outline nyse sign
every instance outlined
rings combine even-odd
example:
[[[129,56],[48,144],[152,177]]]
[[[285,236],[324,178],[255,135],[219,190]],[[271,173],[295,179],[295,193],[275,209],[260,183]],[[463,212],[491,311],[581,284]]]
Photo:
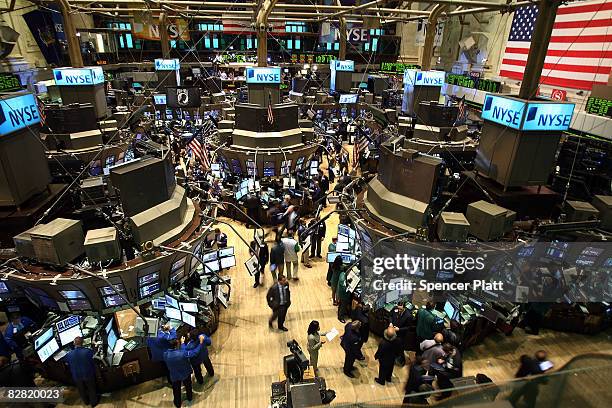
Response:
[[[334,60],[330,62],[330,69],[333,71],[338,71],[353,72],[354,70],[354,61],[350,60]]]
[[[15,131],[40,122],[40,118],[35,98],[33,94],[26,94],[16,97],[0,99],[0,135],[3,136],[11,133]]]
[[[275,83],[280,84],[281,80],[281,68],[277,67],[250,67],[246,69],[245,75],[247,83],[256,84]]]
[[[518,99],[493,95],[486,95],[481,117],[484,119],[519,130],[536,131],[558,131],[567,130],[570,124],[574,108],[574,104],[568,103],[555,103],[549,102],[527,103]]]
[[[155,59],[154,64],[156,72],[157,71],[175,71],[180,69],[180,61],[177,59]]]
[[[446,75],[444,71],[422,71],[411,69],[407,69],[404,73],[404,84],[408,85],[419,86],[443,86],[445,79]]]
[[[104,75],[101,67],[87,67],[85,68],[62,68],[54,69],[53,71],[55,82],[57,86],[70,86],[93,85],[104,83]]]

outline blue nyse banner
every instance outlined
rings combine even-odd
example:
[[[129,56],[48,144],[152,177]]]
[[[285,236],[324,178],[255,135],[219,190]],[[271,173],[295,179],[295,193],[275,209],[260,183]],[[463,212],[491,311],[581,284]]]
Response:
[[[281,67],[248,67],[245,72],[246,82],[252,84],[281,83]]]
[[[526,106],[524,102],[520,100],[489,94],[485,96],[481,117],[484,119],[519,130],[521,129],[522,121]]]
[[[534,131],[559,131],[568,130],[575,106],[571,103],[541,102],[533,102],[527,103],[522,100],[514,98],[488,94],[485,97],[481,117],[486,120],[519,130]]]
[[[33,94],[24,94],[16,97],[0,99],[0,137],[24,128],[28,126],[36,124],[40,122],[40,118],[35,98]]]
[[[55,82],[57,86],[72,86],[95,85],[104,83],[104,75],[101,67],[86,67],[84,68],[62,68],[54,69],[53,71]]]
[[[527,105],[526,116],[522,128],[524,130],[534,130],[563,131],[568,129],[572,118],[575,105],[571,103],[530,103]]]
[[[179,59],[155,59],[154,62],[154,66],[156,71],[175,71],[180,69],[180,63]]]
[[[416,86],[443,86],[445,79],[446,73],[443,71],[423,71],[412,69],[407,69],[404,73],[404,84]]]
[[[350,60],[334,60],[330,61],[330,68],[333,72],[334,71],[354,72],[354,61]]]

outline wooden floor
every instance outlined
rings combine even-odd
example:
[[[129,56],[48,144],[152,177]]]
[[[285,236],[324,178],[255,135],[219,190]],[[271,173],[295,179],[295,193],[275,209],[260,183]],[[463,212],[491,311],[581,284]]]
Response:
[[[253,289],[253,280],[243,267],[232,268],[229,272],[232,278],[232,296],[229,309],[221,311],[219,330],[212,336],[213,343],[210,352],[216,375],[214,379],[194,388],[194,400],[191,405],[201,407],[268,407],[271,383],[278,380],[283,356],[288,354],[287,341],[295,338],[305,350],[307,327],[312,319],[319,320],[323,331],[335,327],[341,331],[343,326],[336,318],[336,309],[332,304],[328,287],[325,280],[327,265],[324,260],[316,259],[310,269],[300,265],[299,281],[291,281],[292,301],[287,318],[288,333],[269,329],[267,322],[270,312],[265,300],[266,290],[273,283],[270,274],[266,272],[263,286]],[[543,330],[540,336],[527,336],[518,328],[512,337],[492,336],[482,344],[471,348],[464,357],[465,375],[484,373],[497,382],[513,377],[520,354],[531,354],[539,349],[546,349],[557,368],[576,355],[591,352],[612,352],[612,343],[608,334],[590,336],[561,333]],[[343,353],[337,339],[321,348],[319,359],[320,374],[325,378],[328,387],[336,391],[337,397],[333,404],[383,399],[400,402],[407,375],[406,368],[395,370],[392,384],[384,387],[373,382],[377,372],[377,364],[373,357],[379,340],[373,335],[364,347],[365,361],[356,363],[358,378],[350,379],[342,374]],[[102,398],[99,407],[172,407],[172,392],[160,379],[131,387]],[[219,225],[228,235],[230,243],[236,247],[237,265],[243,265],[249,251],[229,228]],[[338,217],[334,214],[327,224],[327,238],[323,246],[324,250],[337,228]],[[241,224],[228,220],[248,242],[252,237],[252,230],[248,230]],[[70,389],[64,407],[81,404],[74,389]],[[272,235],[266,239],[271,244]]]

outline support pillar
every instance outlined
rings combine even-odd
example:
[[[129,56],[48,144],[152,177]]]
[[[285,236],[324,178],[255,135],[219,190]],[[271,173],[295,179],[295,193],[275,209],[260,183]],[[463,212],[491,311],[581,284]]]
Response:
[[[558,0],[540,0],[538,4],[538,12],[527,61],[519,93],[519,97],[526,100],[532,99],[536,96],[545,59],[558,8],[561,2]]]
[[[347,27],[346,20],[344,16],[338,16],[339,24],[339,29],[340,33],[339,38],[339,60],[346,60],[347,46]],[[337,5],[340,6],[342,5],[340,0],[336,0]]]
[[[257,38],[258,42],[257,49],[257,65],[260,67],[267,67],[267,28],[261,29],[257,26]]]
[[[167,28],[168,24],[167,14],[165,12],[161,12],[159,16],[159,28],[162,57],[165,59],[169,58],[170,54],[170,49],[168,32]]]
[[[83,61],[78,38],[76,35],[76,30],[71,17],[71,8],[67,0],[57,0],[57,3],[61,11],[63,19],[63,25],[68,47],[70,63],[71,67],[83,67]]]
[[[420,65],[423,71],[427,71],[431,69],[431,61],[433,53],[435,34],[436,36],[436,28],[439,17],[450,7],[446,4],[437,4],[433,9],[429,16],[427,26],[425,40],[422,52]]]

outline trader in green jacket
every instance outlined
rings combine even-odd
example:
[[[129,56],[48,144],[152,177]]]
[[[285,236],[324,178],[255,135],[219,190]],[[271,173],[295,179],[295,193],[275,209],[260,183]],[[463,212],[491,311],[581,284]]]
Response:
[[[348,291],[347,275],[344,267],[342,267],[339,274],[338,278],[336,295],[339,302],[338,311],[338,320],[345,324],[345,319],[351,315],[351,292]]]
[[[419,343],[425,340],[432,339],[434,335],[434,332],[436,317],[432,312],[435,306],[434,302],[427,302],[426,306],[418,311],[417,316],[417,327],[416,329],[417,339]]]

